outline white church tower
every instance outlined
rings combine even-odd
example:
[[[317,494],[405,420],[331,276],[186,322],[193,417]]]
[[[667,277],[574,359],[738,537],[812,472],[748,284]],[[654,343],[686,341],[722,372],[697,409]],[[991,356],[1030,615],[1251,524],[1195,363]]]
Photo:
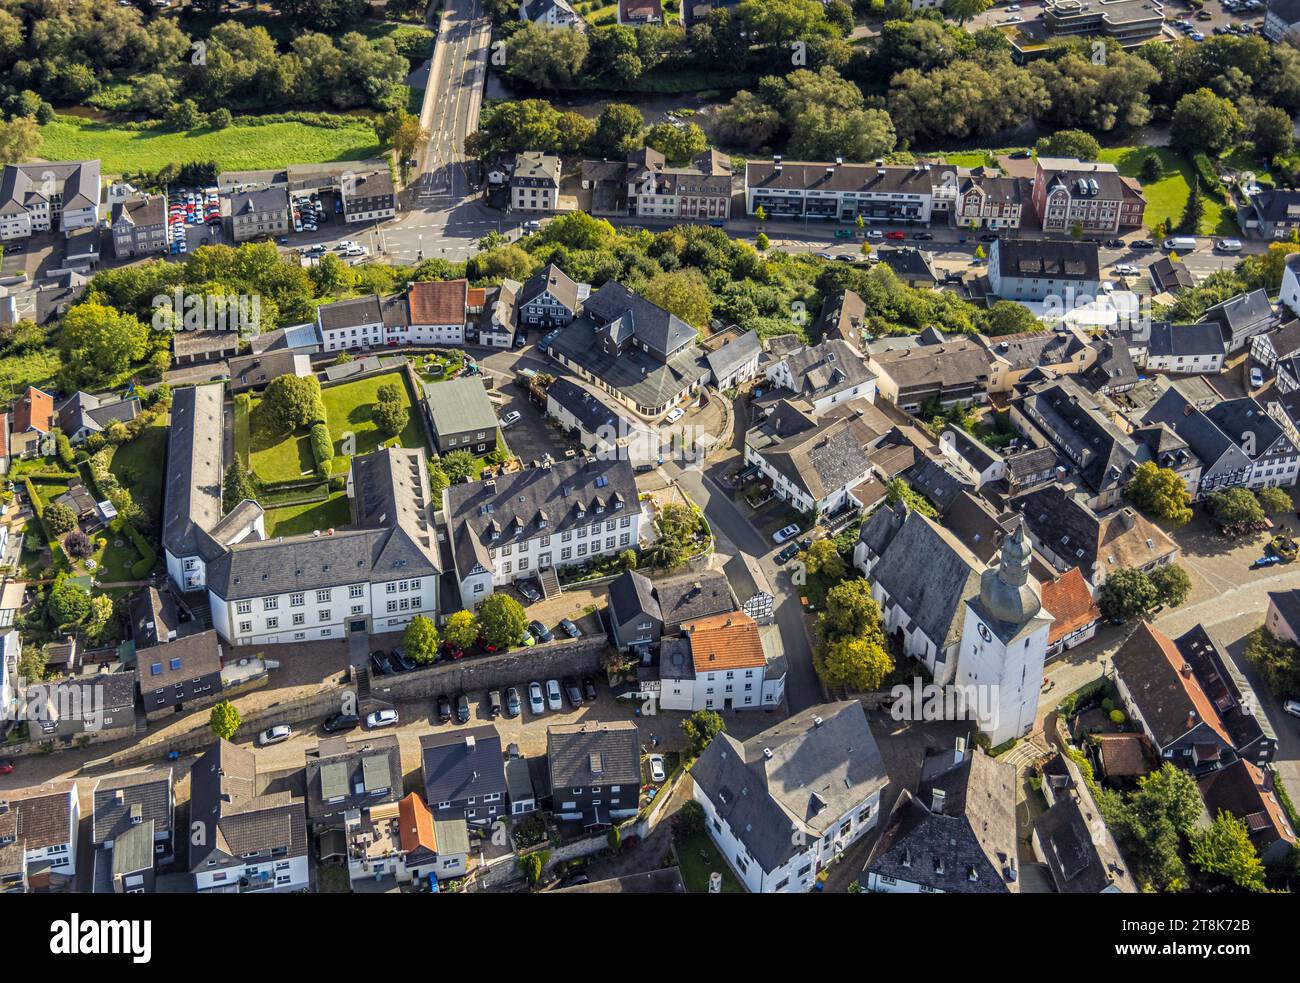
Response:
[[[995,746],[1026,734],[1034,723],[1042,681],[1052,615],[1042,608],[1040,585],[1029,575],[1032,549],[1021,517],[1015,529],[1007,533],[1002,544],[998,565],[983,572],[979,597],[968,600],[957,667],[957,685],[993,688],[968,705],[981,708],[980,728]]]

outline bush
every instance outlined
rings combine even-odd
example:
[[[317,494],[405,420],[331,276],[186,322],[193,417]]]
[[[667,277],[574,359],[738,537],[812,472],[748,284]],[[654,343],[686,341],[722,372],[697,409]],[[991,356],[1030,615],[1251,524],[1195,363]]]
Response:
[[[1126,720],[1125,714],[1121,710],[1116,709],[1109,711],[1109,718],[1111,723],[1116,726],[1122,726]]]
[[[328,428],[324,423],[314,423],[309,431],[311,450],[316,464],[317,474],[321,480],[327,480],[330,476],[333,454],[333,445]]]
[[[76,523],[76,517],[70,508],[57,502],[51,504],[45,508],[42,518],[48,532],[52,538],[62,535],[71,531]]]
[[[68,436],[60,431],[56,435],[56,445],[58,458],[65,467],[72,468],[75,464],[75,456],[71,445]]]

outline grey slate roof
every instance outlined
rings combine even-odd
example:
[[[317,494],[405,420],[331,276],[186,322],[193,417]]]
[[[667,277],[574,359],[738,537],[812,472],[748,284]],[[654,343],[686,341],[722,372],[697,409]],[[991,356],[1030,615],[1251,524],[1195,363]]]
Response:
[[[317,311],[319,324],[322,330],[328,330],[355,327],[365,324],[382,323],[384,319],[379,294],[365,296],[321,305]]]
[[[1206,309],[1201,320],[1219,323],[1225,344],[1230,345],[1271,329],[1277,322],[1278,317],[1264,289],[1258,289],[1238,295]]]
[[[515,295],[515,308],[528,304],[545,292],[549,292],[551,297],[571,313],[576,314],[579,307],[578,284],[563,271],[557,263],[549,263],[523,283]]]
[[[1055,802],[1034,820],[1034,828],[1058,893],[1097,893],[1113,888],[1128,894],[1137,890],[1131,874],[1076,764],[1059,753],[1044,766],[1042,778]]]
[[[963,491],[975,491],[974,483],[951,462],[939,456],[930,457],[926,456],[906,478],[907,483],[937,506],[940,512],[945,512]]]
[[[816,400],[854,387],[874,379],[875,375],[867,366],[866,360],[847,342],[831,338],[813,346],[806,346],[789,353],[785,359],[794,383],[793,390],[808,399]]]
[[[867,452],[868,444],[880,435],[853,416],[828,419],[808,430],[781,441],[763,450],[762,455],[775,469],[801,488],[815,503],[869,473],[871,468]]]
[[[728,580],[724,574],[714,571],[706,571],[698,573],[688,573],[653,582],[653,587],[666,633],[670,632],[683,623],[731,611],[736,609],[735,599]]]
[[[273,851],[283,850],[285,859],[307,855],[307,829],[303,801],[287,792],[257,795],[257,772],[254,753],[219,739],[190,769],[191,826],[200,825],[204,835],[188,837],[188,867],[193,872],[212,869],[209,860],[217,861],[216,866],[243,866],[243,854],[258,854],[261,860],[269,859]]]
[[[1082,375],[1083,381],[1095,391],[1116,390],[1127,388],[1137,383],[1138,377],[1127,342],[1121,338],[1108,338],[1097,344],[1097,355],[1095,361]]]
[[[589,296],[584,305],[584,311],[599,322],[606,323],[622,318],[629,320],[632,331],[637,341],[646,344],[661,361],[696,337],[696,329],[671,313],[632,291],[618,281],[609,281]]]
[[[596,394],[567,378],[556,379],[546,390],[546,395],[575,418],[586,433],[599,434],[603,428],[609,428],[615,439],[625,433],[632,433],[641,426],[630,419],[616,407],[611,407]]]
[[[900,504],[894,509],[878,509],[867,519],[859,538],[869,545],[884,541],[885,547],[869,578],[882,586],[889,596],[888,604],[900,605],[915,626],[940,649],[960,640],[966,601],[979,596],[981,575],[985,566],[953,534],[919,513]]]
[[[92,842],[96,847],[119,837],[133,826],[133,807],[140,806],[141,821],[153,822],[157,831],[170,831],[173,825],[172,794],[173,773],[171,768],[159,768],[150,771],[114,776],[102,779],[96,784],[93,793]]]
[[[804,849],[795,845],[797,830],[813,840],[827,834],[845,814],[882,792],[890,780],[859,701],[848,701],[811,706],[742,743],[723,731],[712,741],[691,769],[694,782],[764,870],[771,872]]]
[[[1280,615],[1294,633],[1300,631],[1300,588],[1280,591],[1272,591],[1268,593],[1269,600],[1278,610]]]
[[[647,614],[662,622],[662,615],[653,584],[648,577],[634,570],[629,570],[622,573],[611,582],[607,590],[610,613],[613,623],[617,625],[625,625],[640,614]]]
[[[617,356],[600,350],[597,338],[600,330],[591,318],[583,316],[572,322],[551,342],[550,351],[562,355],[640,406],[655,408],[662,406],[702,378],[708,370],[707,364],[696,347],[690,344],[673,355],[666,362],[633,346]]]
[[[714,381],[719,380],[758,356],[762,349],[756,330],[751,330],[727,343],[717,350],[706,354],[705,359],[713,373]]]
[[[205,553],[216,548],[206,534],[221,517],[223,386],[216,384],[176,389],[174,393],[169,427],[162,539],[165,549],[177,558]]]
[[[1010,369],[1023,371],[1038,366],[1059,365],[1072,358],[1084,349],[1084,341],[1073,331],[1044,331],[1040,330],[992,337],[982,340],[993,358],[1008,365]]]
[[[439,436],[454,435],[470,431],[488,431],[494,435],[498,424],[496,416],[481,378],[474,375],[425,385],[425,397],[435,431]]]
[[[436,811],[437,804],[446,801],[454,802],[473,796],[480,799],[485,794],[500,793],[505,801],[507,790],[500,735],[493,725],[483,725],[450,732],[423,735],[420,740],[422,766],[426,802]]]
[[[352,459],[353,529],[258,541],[248,540],[232,545],[207,565],[208,588],[226,601],[292,591],[336,587],[367,581],[380,581],[437,575],[439,569],[424,451],[420,449],[388,448]]]
[[[477,551],[496,548],[544,534],[553,536],[589,523],[635,514],[641,509],[632,468],[627,460],[599,460],[594,458],[559,461],[549,466],[532,468],[500,476],[493,482],[482,481],[451,485],[446,491],[446,524],[456,532],[456,564],[463,577],[475,562],[483,562]]]
[[[902,792],[868,858],[866,872],[918,884],[947,893],[1019,893],[1019,884],[1016,866],[1015,767],[988,757],[978,748],[959,757],[954,750],[927,751],[917,793]],[[941,812],[935,809],[936,792],[942,793]]]
[[[631,720],[551,726],[547,728],[547,752],[552,789],[614,785],[639,786],[641,781],[639,729]]]
[[[104,399],[81,390],[58,406],[56,413],[59,428],[66,434],[73,434],[84,427],[93,432],[103,431],[114,421],[126,423],[138,416],[140,409],[140,402],[136,397]]]
[[[182,636],[173,641],[137,650],[137,670],[141,692],[148,693],[183,682],[219,672],[221,668],[221,641],[217,631],[211,629],[202,632]],[[155,674],[153,670],[156,665],[159,671]]]
[[[1224,351],[1224,341],[1217,322],[1201,322],[1190,324],[1172,324],[1168,322],[1152,322],[1148,348],[1150,355],[1167,357],[1221,355]]]
[[[1149,458],[1149,450],[1143,445],[1139,445],[1119,428],[1088,392],[1071,377],[1036,386],[1029,394],[1015,401],[1029,418],[1059,450],[1078,467],[1081,478],[1093,491],[1099,493],[1127,481],[1136,466]]]
[[[1002,276],[1012,278],[1047,278],[1085,282],[1098,281],[1100,272],[1099,249],[1097,242],[1054,240],[1001,238],[993,245],[997,255],[994,259]]]

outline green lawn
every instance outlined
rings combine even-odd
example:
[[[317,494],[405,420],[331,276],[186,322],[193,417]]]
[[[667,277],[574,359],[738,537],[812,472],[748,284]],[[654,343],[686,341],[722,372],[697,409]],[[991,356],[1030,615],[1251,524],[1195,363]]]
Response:
[[[746,891],[736,878],[727,862],[719,853],[707,833],[698,833],[686,839],[676,841],[676,847],[680,871],[688,893],[707,894],[710,873],[717,871],[722,873],[722,893],[742,894]]]
[[[124,130],[113,125],[60,115],[41,128],[41,156],[50,160],[73,160],[99,158],[104,175],[160,169],[165,164],[188,160],[215,160],[220,170],[273,168],[289,164],[355,160],[376,156],[380,151],[370,122],[360,119],[336,130],[299,123],[277,123],[260,126],[233,126],[223,130],[198,130],[187,132],[152,130]]]
[[[393,372],[324,389],[322,394],[335,453],[332,474],[345,475],[350,457],[342,448],[345,435],[352,434],[352,454],[366,454],[378,449],[386,439],[372,420],[371,413],[379,387],[395,383],[401,391],[403,403],[409,410],[408,424],[398,438],[403,447],[425,447],[424,435],[403,374]],[[250,416],[251,469],[266,482],[287,481],[309,477],[314,473],[314,461],[306,431],[287,436],[276,432],[265,419],[260,400],[254,400]]]
[[[343,528],[349,526],[351,522],[349,499],[345,493],[337,493],[325,501],[268,510],[265,515],[266,532],[268,537],[298,535],[331,528]]]
[[[107,539],[107,545],[102,549],[97,549],[93,555],[96,562],[95,578],[106,583],[129,581],[136,579],[131,572],[132,566],[142,558],[129,539],[121,535],[116,535],[106,529],[95,535]],[[115,544],[119,542],[123,543],[120,547]]]
[[[118,447],[114,452],[108,469],[130,493],[138,506],[155,519],[161,516],[165,456],[168,430],[165,419],[141,431],[137,438]]]
[[[1156,182],[1143,183],[1142,188],[1147,200],[1145,219],[1148,229],[1155,226],[1167,218],[1175,228],[1182,218],[1195,172],[1193,164],[1184,155],[1163,147],[1127,146],[1103,149],[1099,160],[1116,165],[1122,175],[1138,178],[1146,156],[1156,152],[1164,166],[1164,176]],[[1239,232],[1232,209],[1228,206],[1207,194],[1205,198],[1205,208],[1199,230],[1202,235],[1235,234]]]

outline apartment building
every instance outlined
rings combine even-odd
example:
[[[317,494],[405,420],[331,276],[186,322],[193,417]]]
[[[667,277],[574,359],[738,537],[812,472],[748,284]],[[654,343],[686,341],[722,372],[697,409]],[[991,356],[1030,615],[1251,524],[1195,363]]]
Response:
[[[340,351],[381,346],[388,340],[384,304],[378,294],[365,296],[321,305],[317,308],[316,325],[321,341],[322,352]]]
[[[119,258],[125,258],[165,253],[168,247],[166,198],[162,195],[134,194],[113,203],[111,219],[111,233],[114,255]]]
[[[100,181],[100,162],[96,160],[69,162],[52,162],[28,164],[6,164],[0,175],[0,240],[7,241],[27,238],[34,232],[62,230],[65,234],[78,229],[97,227],[102,196]]]
[[[235,243],[281,235],[289,231],[292,223],[288,192],[284,187],[271,187],[232,193],[228,199],[231,237]]]
[[[516,156],[515,166],[510,179],[510,194],[511,206],[514,210],[530,212],[548,212],[557,209],[562,164],[559,156],[537,152],[524,152]]]
[[[1044,231],[1070,231],[1079,225],[1085,233],[1116,233],[1123,229],[1142,227],[1146,202],[1137,180],[1120,175],[1114,165],[1097,162],[1084,162],[1070,158],[1038,157],[1035,163],[1032,204]],[[1067,3],[1079,6],[1077,0],[1056,0],[1058,6]]]
[[[746,164],[745,181],[746,213],[753,216],[760,207],[773,219],[812,218],[851,223],[861,217],[867,224],[928,225],[934,218],[946,222],[957,204],[957,168],[945,164],[919,163],[909,166],[886,165],[881,159],[872,164],[844,163],[841,158],[833,162],[786,162],[778,154],[769,161],[752,161]]]
[[[499,476],[495,479],[452,485],[442,492],[442,509],[452,541],[452,550],[463,606],[473,611],[497,588],[549,568],[580,564],[593,557],[637,547],[642,513],[631,464],[627,460],[588,460],[568,460]]]
[[[629,155],[626,176],[626,197],[629,214],[647,218],[673,219],[677,218],[699,221],[722,221],[729,218],[732,193],[732,167],[730,157],[715,150],[709,150],[693,159],[689,165],[679,168],[669,167],[663,154],[649,146]]]

